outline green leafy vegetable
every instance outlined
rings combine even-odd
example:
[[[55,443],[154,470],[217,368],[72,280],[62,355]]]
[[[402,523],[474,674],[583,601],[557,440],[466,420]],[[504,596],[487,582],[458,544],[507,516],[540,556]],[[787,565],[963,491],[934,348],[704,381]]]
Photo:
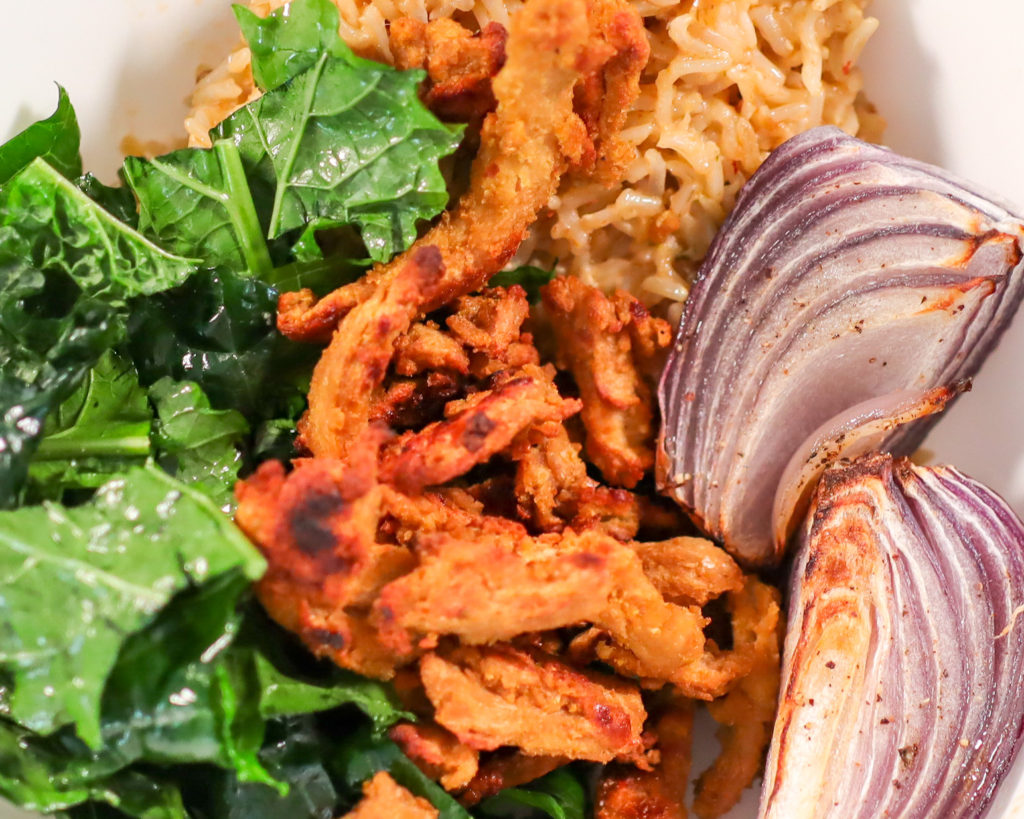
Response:
[[[0,147],[0,186],[36,158],[42,158],[67,178],[79,177],[82,172],[80,152],[80,131],[75,113],[65,89],[58,85],[58,107],[50,117],[33,124]]]
[[[201,272],[174,291],[137,302],[129,320],[129,347],[143,382],[150,384],[165,376],[199,384],[214,407],[236,409],[251,420],[272,417],[296,418],[304,406],[308,377],[319,354],[315,348],[286,341],[276,330],[276,290],[262,282],[225,271]]]
[[[6,279],[32,271],[66,275],[84,293],[114,306],[122,306],[129,297],[157,293],[182,283],[195,269],[195,261],[168,253],[115,217],[43,160],[37,158],[0,188],[0,274]]]
[[[134,365],[127,359],[109,350],[89,373],[84,383],[48,417],[42,439],[29,471],[37,496],[59,500],[66,489],[97,488],[112,476],[155,456],[169,473],[186,484],[199,484],[204,493],[224,508],[231,504],[233,488],[243,461],[241,447],[250,428],[242,415],[232,410],[214,410],[199,386],[190,382],[176,382],[165,376],[147,391],[140,387]],[[155,407],[158,417],[155,425],[150,400]]]
[[[481,803],[479,813],[486,817],[505,817],[521,815],[523,807],[532,808],[541,812],[552,819],[584,819],[586,807],[586,793],[582,784],[569,768],[560,768],[524,788],[509,788]]]
[[[469,819],[470,814],[438,784],[423,774],[410,759],[401,752],[397,745],[389,740],[376,738],[369,730],[358,730],[348,737],[333,761],[332,770],[338,780],[344,783],[350,798],[355,801],[361,791],[361,785],[379,771],[387,771],[395,781],[416,795],[426,798],[439,812],[439,819]]]
[[[54,317],[34,308],[37,300],[47,295],[43,274],[32,274],[3,281],[4,270],[0,269],[0,358],[5,364],[0,371],[0,509],[12,507],[18,503],[29,469],[29,463],[37,445],[48,413],[76,389],[95,362],[119,337],[121,330],[113,310],[105,304],[82,298],[64,316]]]
[[[39,733],[51,733],[65,723],[75,723],[80,738],[93,749],[101,746],[100,695],[127,636],[148,624],[176,592],[237,567],[249,578],[258,578],[266,565],[248,541],[205,496],[177,482],[155,467],[136,468],[101,488],[91,503],[70,510],[55,504],[0,513],[0,609],[0,631],[5,635],[0,654],[0,672],[12,680],[10,690],[3,691],[0,707],[8,717]]]
[[[137,376],[131,362],[107,350],[76,391],[47,418],[43,437],[30,468],[30,474],[34,483],[45,488],[42,494],[48,497],[58,497],[64,488],[98,487],[113,475],[133,465],[140,465],[150,455],[150,433],[152,414],[145,392],[139,385]]]
[[[271,459],[286,461],[290,460],[295,454],[295,441],[297,434],[294,421],[290,419],[275,418],[263,422],[257,429],[253,440],[251,454],[254,461],[259,462]]]
[[[235,674],[225,653],[240,624],[235,605],[247,589],[250,581],[238,570],[226,572],[199,587],[186,590],[171,600],[152,624],[126,640],[104,690],[101,706],[103,746],[100,756],[108,764],[112,757],[123,767],[138,760],[157,763],[210,762],[236,771],[247,781],[270,781],[255,758],[263,739],[263,725],[257,709],[258,693],[244,674]]]
[[[234,11],[241,30],[251,52],[253,76],[258,87],[266,91],[273,90],[304,71],[313,67],[325,53],[339,58],[348,56],[348,50],[339,36],[339,13],[336,5],[328,0],[306,0],[281,7],[263,18],[241,5],[234,6]]]
[[[258,654],[253,657],[260,690],[260,710],[264,717],[271,718],[320,712],[349,704],[354,705],[370,718],[376,732],[381,733],[400,719],[413,719],[412,715],[400,708],[389,688],[380,682],[341,670],[332,675],[330,685],[321,685],[305,682],[282,673],[266,658]]]
[[[0,794],[21,807],[43,813],[50,813],[93,800],[118,807],[130,815],[155,819],[188,819],[180,795],[176,788],[135,771],[114,772],[95,779],[82,778],[78,770],[74,770],[75,763],[59,742],[39,738],[24,729],[0,718]]]
[[[160,461],[178,479],[187,484],[199,484],[207,495],[222,505],[231,503],[233,490],[243,458],[240,447],[249,429],[246,419],[235,410],[214,410],[199,386],[192,382],[176,382],[166,376],[150,387],[149,394],[156,408],[158,419],[154,433],[155,446],[160,451]]]
[[[324,764],[325,750],[333,744],[317,728],[313,719],[305,717],[273,721],[267,725],[267,740],[260,754],[260,761],[275,779],[289,786],[287,795],[265,785],[241,782],[233,773],[209,770],[198,772],[190,771],[183,784],[187,803],[196,809],[196,815],[213,819],[332,819],[338,815],[339,795],[331,776]]]
[[[521,285],[526,292],[528,300],[534,304],[540,302],[540,289],[551,281],[556,274],[554,268],[547,270],[534,266],[525,265],[514,269],[499,272],[489,280],[489,286],[500,286],[507,287],[513,285]]]
[[[52,809],[59,792],[60,807],[102,798],[108,788],[117,793],[117,783],[126,780],[139,762],[154,764],[208,762],[231,770],[242,780],[274,783],[256,759],[265,728],[255,706],[258,693],[244,688],[253,681],[233,676],[224,652],[238,628],[237,601],[248,587],[248,580],[236,569],[177,595],[147,628],[127,638],[106,684],[102,700],[102,747],[91,751],[68,728],[44,739],[21,730],[24,764],[49,771],[50,789],[35,781],[16,786],[0,778],[0,793],[17,802],[41,809]]]
[[[129,188],[123,186],[117,187],[109,186],[101,182],[91,174],[86,174],[77,180],[78,187],[91,199],[106,210],[123,223],[137,229],[138,225],[138,215],[135,197]]]
[[[461,140],[461,129],[444,126],[417,98],[422,72],[402,72],[354,58],[339,59],[323,54],[313,67],[232,115],[213,132],[216,140],[229,139],[238,145],[249,174],[274,193],[267,234],[274,238],[294,229],[318,229],[349,224],[357,225],[372,259],[383,262],[415,240],[417,222],[437,215],[449,199],[437,161],[455,150]]]
[[[0,188],[0,360],[5,362],[0,378],[0,508],[16,505],[46,416],[76,389],[103,352],[118,341],[123,331],[123,308],[130,297],[157,292],[180,283],[195,269],[189,260],[165,253],[97,203],[43,160],[37,158]]]
[[[261,277],[268,275],[272,268],[271,258],[237,147],[232,143],[221,140],[211,150],[183,149],[152,160],[135,157],[126,157],[122,175],[138,197],[140,208],[139,228],[166,247],[183,254],[201,255],[208,267],[224,266]]]
[[[463,128],[443,124],[422,104],[417,93],[423,72],[402,71],[355,56],[338,34],[338,9],[328,0],[306,0],[288,5],[263,20],[244,8],[236,12],[252,47],[255,79],[267,92],[226,119],[211,132],[212,150],[185,149],[151,160],[128,158],[122,174],[140,202],[140,229],[177,253],[202,256],[207,265],[248,272],[265,279],[271,275],[272,255],[268,242],[290,235],[297,259],[307,262],[319,255],[312,235],[319,229],[356,225],[371,257],[380,262],[413,243],[418,222],[438,215],[449,199],[438,161],[457,149]]]

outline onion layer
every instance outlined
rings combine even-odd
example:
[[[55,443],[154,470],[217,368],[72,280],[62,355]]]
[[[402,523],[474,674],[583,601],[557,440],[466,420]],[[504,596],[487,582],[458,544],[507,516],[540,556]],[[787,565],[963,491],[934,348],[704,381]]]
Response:
[[[697,523],[747,565],[769,565],[779,561],[800,502],[828,462],[818,444],[838,436],[861,438],[851,450],[856,454],[877,446],[902,454],[915,448],[928,428],[927,418],[897,428],[896,422],[927,413],[907,413],[908,406],[937,411],[978,368],[993,347],[1024,294],[1021,221],[1004,208],[941,171],[852,138],[829,126],[806,132],[777,149],[741,191],[735,209],[716,238],[691,293],[658,393],[663,420],[658,469],[659,485],[685,507]],[[866,411],[871,422],[861,427],[856,418]]]
[[[1024,525],[996,494],[949,467],[925,468],[885,455],[873,455],[827,470],[818,487],[794,568],[779,709],[765,775],[761,819],[916,817],[952,819],[983,816],[1020,747],[1024,725],[1024,623],[1014,625],[1024,600]]]

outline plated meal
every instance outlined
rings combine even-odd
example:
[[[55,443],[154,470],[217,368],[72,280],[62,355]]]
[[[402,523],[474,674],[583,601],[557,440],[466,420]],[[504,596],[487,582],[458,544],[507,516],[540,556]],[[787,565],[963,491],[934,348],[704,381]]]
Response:
[[[256,0],[235,10],[242,42],[196,82],[181,148],[127,157],[114,187],[83,171],[76,111],[62,88],[56,111],[0,146],[0,795],[28,810],[78,817],[591,817],[721,817],[759,787],[761,817],[981,816],[990,810],[1024,737],[1024,631],[1024,524],[996,493],[954,468],[908,461],[937,417],[966,391],[1024,298],[1024,223],[1009,204],[942,170],[877,147],[885,124],[865,95],[857,58],[876,25],[861,0],[668,4],[605,0],[412,3]]]

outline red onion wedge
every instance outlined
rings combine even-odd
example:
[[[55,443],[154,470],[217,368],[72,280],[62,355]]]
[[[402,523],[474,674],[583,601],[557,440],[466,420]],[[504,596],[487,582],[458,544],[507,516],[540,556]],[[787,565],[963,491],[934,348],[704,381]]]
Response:
[[[793,570],[780,702],[762,792],[760,819],[873,819],[880,817],[952,819],[983,816],[1020,748],[1024,729],[1024,621],[1016,622],[1024,604],[1024,524],[995,493],[950,467],[925,468],[877,454],[827,469],[817,488]]]
[[[663,420],[658,463],[658,484],[689,511],[694,521],[748,566],[777,564],[790,532],[828,459],[823,452],[858,454],[878,446],[903,455],[917,447],[931,420],[921,417],[942,408],[983,363],[1024,295],[1023,222],[1001,206],[942,171],[823,127],[796,136],[774,152],[741,191],[735,209],[715,239],[691,293],[658,391]]]

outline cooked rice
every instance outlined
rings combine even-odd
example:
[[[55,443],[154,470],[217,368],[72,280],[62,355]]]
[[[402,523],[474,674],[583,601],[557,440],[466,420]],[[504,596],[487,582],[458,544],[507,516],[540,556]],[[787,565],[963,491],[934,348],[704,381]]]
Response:
[[[879,140],[884,122],[864,99],[857,59],[878,22],[864,13],[870,0],[633,0],[647,23],[652,55],[642,82],[640,96],[623,133],[638,151],[623,183],[611,188],[568,178],[551,204],[551,214],[535,227],[516,260],[548,265],[557,260],[559,268],[605,288],[624,287],[649,301],[685,299],[689,283],[717,228],[731,209],[738,189],[772,149],[801,130],[828,123],[869,140]],[[422,19],[451,16],[474,28],[495,20],[504,24],[522,2],[511,0],[334,0],[340,11],[342,36],[360,55],[389,61],[386,21],[403,15]],[[209,145],[207,130],[258,94],[253,85],[248,48],[241,47],[199,80],[186,124],[192,145]],[[250,0],[251,9],[266,15],[286,0]]]

